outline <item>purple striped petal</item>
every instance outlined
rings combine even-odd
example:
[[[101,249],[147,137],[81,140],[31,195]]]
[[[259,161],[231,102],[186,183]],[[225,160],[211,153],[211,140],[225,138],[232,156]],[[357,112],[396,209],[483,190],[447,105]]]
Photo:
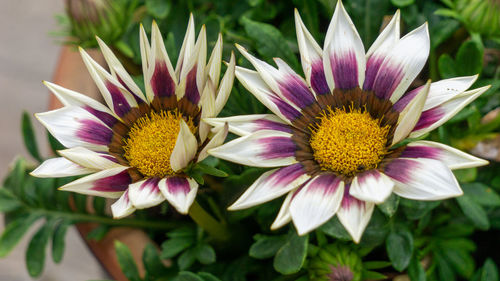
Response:
[[[310,178],[304,170],[302,164],[298,163],[289,166],[272,170],[264,173],[251,185],[240,198],[227,209],[234,210],[244,209],[275,199],[296,188]]]
[[[371,170],[357,175],[353,180],[351,185],[349,189],[349,194],[355,197],[360,200],[371,202],[378,204],[382,203],[391,195],[394,184],[390,178],[376,170]]]
[[[111,209],[113,216],[113,218],[118,219],[125,217],[131,214],[135,211],[135,207],[133,206],[131,201],[129,197],[129,192],[128,190],[123,193],[123,194],[116,202],[111,205]]]
[[[184,97],[185,97],[192,103],[196,105],[199,103],[200,99],[200,95],[199,90],[197,84],[196,76],[197,72],[197,66],[195,65],[190,71],[187,75],[185,79],[186,79],[186,88]]]
[[[170,178],[163,179],[158,183],[160,191],[163,195],[168,201],[179,213],[183,214],[187,214],[189,208],[195,199],[198,188],[198,184],[192,178],[178,177],[168,177]]]
[[[165,61],[158,60],[155,64],[155,68],[150,80],[151,88],[155,96],[162,97],[169,97],[175,95],[175,83],[170,74],[167,67]]]
[[[372,66],[373,70],[370,71],[375,71],[377,68],[377,74],[375,80],[374,78],[372,83],[370,80],[365,86],[364,84],[364,89],[368,91],[372,91],[381,99],[390,99],[393,93],[400,84],[404,76],[403,68],[399,65],[391,65],[387,63],[382,65],[381,61],[374,58],[375,61],[372,63],[380,63],[380,66]],[[369,74],[373,77],[373,73]],[[372,86],[370,88],[370,81]]]
[[[422,113],[420,117],[420,118],[414,128],[413,131],[421,130],[429,127],[433,124],[437,122],[439,120],[444,116],[446,112],[441,108],[440,107],[436,107],[423,112]]]
[[[281,114],[287,119],[290,120],[294,120],[298,118],[303,115],[299,111],[284,101],[280,98],[276,96],[271,96],[269,97],[271,101],[272,102],[273,102],[278,109]]]
[[[76,131],[76,136],[82,140],[93,144],[102,145],[108,145],[111,141],[113,134],[112,130],[100,123],[94,120],[80,120],[80,127]]]
[[[159,178],[150,178],[130,185],[129,189],[129,196],[132,203],[136,208],[141,209],[150,207],[155,206],[159,204],[165,200],[165,199],[160,190],[158,185],[160,180]]]
[[[323,63],[322,59],[319,59],[312,63],[311,68],[312,66],[311,73],[310,81],[312,87],[316,94],[320,95],[327,94],[331,93],[326,80],[325,75]]]
[[[113,109],[116,114],[120,117],[122,117],[130,111],[131,106],[125,97],[122,91],[115,85],[109,82],[106,85],[106,86],[109,92],[113,102]]]
[[[109,127],[112,128],[118,121],[114,116],[106,112],[100,111],[92,107],[87,105],[88,106],[83,106],[83,108],[98,118],[105,124]]]
[[[330,173],[326,173],[318,176],[312,179],[299,190],[292,199],[290,206],[291,217],[299,235],[303,235],[317,228],[334,216],[340,206],[344,192],[344,183],[341,179]]]
[[[352,52],[348,52],[341,55],[330,55],[330,63],[332,70],[333,77],[335,82],[335,87],[341,89],[350,89],[354,88],[358,86],[358,63],[356,59],[356,55]]]
[[[348,186],[345,191],[341,206],[337,213],[337,217],[347,231],[351,236],[355,243],[359,243],[364,231],[370,220],[374,209],[374,203],[361,201],[349,195],[349,191],[350,187]]]
[[[100,171],[76,180],[60,187],[60,190],[71,191],[84,194],[112,198],[119,198],[132,182],[132,178],[127,171],[128,167],[119,167]]]
[[[310,105],[316,101],[314,97],[307,86],[302,79],[297,76],[289,75],[279,82],[280,88],[281,93],[290,101],[300,108],[304,108]]]
[[[407,93],[399,100],[394,104],[393,109],[401,113],[408,105],[417,95],[423,88],[425,86],[420,86],[411,91]]]
[[[294,156],[297,147],[293,141],[288,137],[272,137],[264,138],[259,140],[259,145],[263,147],[263,149],[258,156],[264,159],[272,159],[279,158],[290,157]]]
[[[125,170],[115,175],[103,178],[98,179],[93,183],[93,187],[91,189],[96,191],[103,192],[116,192],[125,191],[128,187],[132,180],[127,170]]]

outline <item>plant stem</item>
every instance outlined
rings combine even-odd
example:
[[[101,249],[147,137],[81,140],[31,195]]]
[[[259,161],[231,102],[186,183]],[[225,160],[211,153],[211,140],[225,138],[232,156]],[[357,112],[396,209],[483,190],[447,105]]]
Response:
[[[227,241],[230,237],[230,233],[228,230],[226,225],[219,222],[215,219],[202,208],[197,201],[194,201],[192,205],[189,210],[189,214],[192,219],[211,236],[215,239],[219,241]]]

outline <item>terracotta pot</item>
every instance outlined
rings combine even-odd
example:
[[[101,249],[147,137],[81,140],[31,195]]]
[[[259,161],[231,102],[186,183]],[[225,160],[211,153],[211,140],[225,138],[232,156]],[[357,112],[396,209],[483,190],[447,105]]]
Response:
[[[110,230],[106,236],[100,241],[86,240],[87,234],[98,226],[98,224],[92,223],[81,223],[76,226],[82,238],[94,255],[114,280],[123,281],[129,280],[123,274],[118,263],[114,248],[114,241],[118,240],[128,246],[139,268],[140,275],[144,275],[144,269],[141,259],[144,248],[148,243],[154,243],[142,230],[121,227],[117,227]],[[78,51],[73,47],[66,46],[62,47],[52,82],[67,88],[82,93],[102,102],[102,98],[99,92],[85,66]],[[87,50],[90,56],[94,58],[100,65],[105,65],[105,61],[101,54],[98,50]],[[49,102],[49,109],[55,109],[63,106],[52,93]]]

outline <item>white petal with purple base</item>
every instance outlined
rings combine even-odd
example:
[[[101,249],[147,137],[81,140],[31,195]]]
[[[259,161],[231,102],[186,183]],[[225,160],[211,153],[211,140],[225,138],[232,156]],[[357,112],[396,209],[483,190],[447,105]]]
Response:
[[[229,127],[229,131],[237,135],[242,136],[248,135],[260,130],[271,130],[280,131],[288,133],[291,133],[291,127],[285,122],[280,118],[275,115],[271,114],[255,114],[251,115],[245,115],[235,116],[220,118],[205,118],[203,121],[215,127],[221,127],[227,123]]]
[[[179,213],[183,214],[187,214],[189,209],[195,198],[198,188],[198,183],[194,180],[190,178],[178,177],[170,177],[163,179],[159,182],[159,188],[163,195],[168,201]]]
[[[402,197],[415,200],[440,200],[458,196],[463,194],[454,175],[448,167],[440,161],[432,159],[422,158],[401,158],[394,160],[385,167],[384,173],[395,181],[394,193]]]
[[[95,172],[97,170],[84,167],[77,164],[63,157],[59,157],[57,158],[53,158],[46,160],[42,163],[34,170],[29,174],[35,177],[47,178],[58,177],[62,177],[75,176],[87,174]]]
[[[355,243],[359,243],[366,227],[370,221],[374,208],[375,203],[368,202],[364,202],[352,197],[346,192],[344,197],[340,208],[337,213],[337,216],[339,220],[350,235]]]
[[[162,203],[165,199],[160,190],[158,184],[161,179],[155,178],[150,178],[131,184],[128,189],[129,197],[134,207],[138,209],[148,208]]]
[[[424,111],[430,109],[439,105],[453,98],[462,93],[472,86],[477,79],[478,75],[473,76],[457,77],[438,81],[431,84],[428,97],[424,106]]]
[[[113,218],[118,219],[123,218],[133,213],[136,209],[132,204],[132,203],[129,197],[129,192],[127,189],[120,198],[111,205],[111,209],[113,216]]]
[[[334,175],[332,174],[322,174],[312,179],[300,189],[292,199],[290,206],[290,212],[295,226],[299,235],[304,235],[318,227],[335,215],[340,206],[344,192],[344,182]]]
[[[240,198],[227,209],[232,210],[236,210],[245,209],[275,199],[292,190],[295,189],[311,177],[304,171],[302,164],[298,163],[293,165],[268,171],[263,174],[239,197]]]
[[[118,164],[117,160],[112,156],[108,154],[92,151],[88,149],[81,147],[76,147],[72,148],[58,151],[59,154],[72,161],[84,167],[93,169],[102,170],[120,167],[124,167],[122,165]]]
[[[196,138],[191,132],[188,126],[182,118],[180,124],[180,130],[176,142],[175,146],[170,157],[170,165],[174,171],[178,171],[186,167],[189,163],[195,156],[197,151],[198,145]]]
[[[390,178],[376,170],[370,170],[356,176],[353,180],[351,185],[349,189],[349,194],[354,197],[360,200],[365,201],[372,202],[378,204],[383,203],[391,194],[394,186],[394,182]]]
[[[209,150],[216,147],[220,146],[224,141],[227,136],[228,132],[228,127],[226,123],[222,128],[219,127],[215,134],[211,137],[210,141],[206,144],[200,152],[198,156],[197,162],[201,162],[202,161],[207,157],[209,156],[208,151]]]
[[[296,191],[292,189],[287,195],[284,201],[281,206],[278,214],[271,226],[271,230],[274,230],[280,228],[285,225],[289,223],[292,219],[289,209],[291,201]]]

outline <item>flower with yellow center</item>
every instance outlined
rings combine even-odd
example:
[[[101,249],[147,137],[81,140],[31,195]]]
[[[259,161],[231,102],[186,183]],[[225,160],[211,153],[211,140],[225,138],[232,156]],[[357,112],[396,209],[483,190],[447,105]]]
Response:
[[[222,36],[219,37],[207,63],[207,43],[204,25],[195,41],[194,21],[191,15],[176,67],[172,66],[157,25],[153,23],[150,43],[141,25],[140,42],[145,89],[144,93],[136,84],[110,49],[98,37],[98,42],[108,65],[110,73],[92,59],[84,50],[80,49],[84,61],[92,77],[103,96],[106,106],[88,97],[48,82],[44,84],[65,104],[63,108],[35,115],[40,121],[67,149],[60,151],[62,157],[50,159],[42,163],[32,174],[39,177],[60,177],[90,174],[63,186],[59,189],[112,198],[119,198],[112,206],[113,217],[119,218],[131,214],[135,209],[151,207],[166,200],[181,213],[186,214],[194,200],[198,189],[198,183],[184,172],[187,167],[203,160],[208,156],[207,150],[222,144],[227,134],[227,125],[215,129],[200,119],[214,117],[223,109],[234,81],[235,59],[233,53],[223,78],[219,83],[222,54]]]
[[[342,4],[339,0],[326,35],[323,50],[316,42],[303,23],[297,10],[295,16],[298,43],[305,80],[280,59],[275,59],[278,69],[252,56],[242,46],[236,46],[257,71],[236,66],[236,78],[274,114],[237,116],[225,118],[204,118],[205,122],[217,127],[227,123],[230,131],[242,137],[208,151],[214,156],[245,165],[274,168],[261,175],[229,209],[237,210],[251,207],[287,194],[279,213],[271,228],[278,228],[292,221],[300,235],[310,232],[336,215],[355,241],[359,242],[376,204],[384,202],[393,192],[399,196],[416,200],[438,200],[461,195],[461,191],[451,169],[481,166],[488,162],[442,144],[428,141],[416,141],[403,145],[399,143],[409,138],[417,138],[438,127],[485,91],[488,87],[466,91],[476,80],[477,76],[454,78],[426,84],[409,91],[410,85],[424,67],[430,49],[429,36],[426,23],[400,39],[399,10],[367,52]]]

